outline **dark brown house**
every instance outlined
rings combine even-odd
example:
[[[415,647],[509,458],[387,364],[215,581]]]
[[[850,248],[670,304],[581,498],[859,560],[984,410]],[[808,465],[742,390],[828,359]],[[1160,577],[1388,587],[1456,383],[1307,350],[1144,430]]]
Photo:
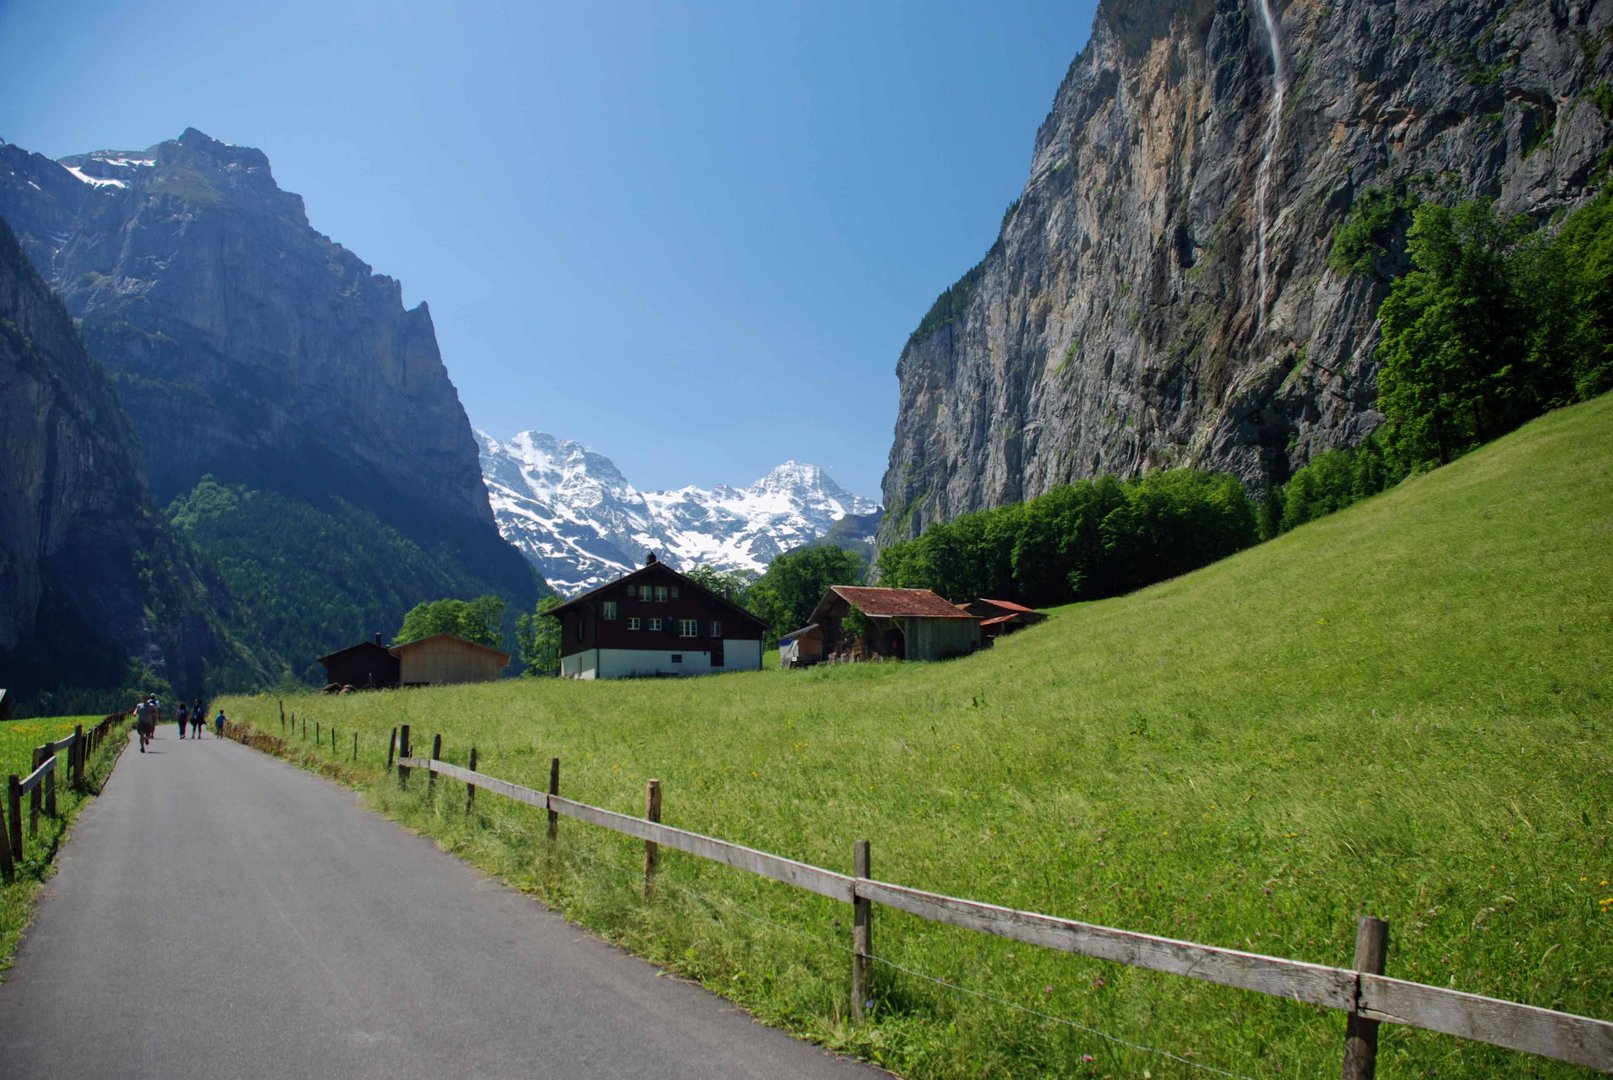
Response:
[[[644,567],[562,604],[550,612],[562,625],[561,676],[590,679],[667,675],[694,675],[760,668],[765,623],[741,607],[658,562],[652,552]]]
[[[400,665],[398,657],[381,644],[381,634],[377,633],[373,642],[366,641],[318,658],[326,671],[327,683],[364,689],[397,688],[400,683]]]

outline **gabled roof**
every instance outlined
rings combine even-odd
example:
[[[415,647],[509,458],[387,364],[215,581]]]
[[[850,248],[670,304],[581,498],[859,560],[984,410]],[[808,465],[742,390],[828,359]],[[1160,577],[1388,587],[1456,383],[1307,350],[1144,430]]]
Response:
[[[976,602],[999,608],[1007,612],[1026,614],[1041,614],[1034,609],[1009,601],[985,598],[981,597]]]
[[[392,655],[389,649],[372,641],[364,641],[318,658],[318,662],[323,664],[327,662],[361,650],[372,650],[388,656]]]
[[[813,614],[814,620],[823,609],[831,594],[837,595],[860,610],[865,616],[878,618],[907,617],[972,620],[976,618],[927,589],[905,589],[847,586],[832,586]]]
[[[476,650],[486,652],[501,658],[501,666],[509,662],[511,655],[498,649],[451,634],[441,633],[393,646],[389,651],[392,655],[401,657],[402,653],[426,644],[445,640],[456,642]]]
[[[655,561],[620,577],[572,598],[549,610],[546,614],[558,617],[563,611],[591,600],[601,594],[626,584],[637,584],[640,580],[658,576],[658,571],[674,578],[684,587],[695,590],[741,617],[765,629],[767,623],[740,605],[694,581],[659,561]]]
[[[1021,618],[1020,613],[1011,613],[983,620],[981,623],[982,628],[1007,624],[1015,621]]]

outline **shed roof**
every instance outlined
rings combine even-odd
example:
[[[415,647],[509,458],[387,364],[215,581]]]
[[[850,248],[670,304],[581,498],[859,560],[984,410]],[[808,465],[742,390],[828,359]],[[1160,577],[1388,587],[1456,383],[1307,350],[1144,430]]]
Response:
[[[927,589],[908,589],[844,586],[831,586],[830,590],[871,618],[912,617],[946,619],[973,619],[977,618]]]
[[[1027,614],[1041,614],[1034,609],[1009,601],[985,598],[978,598],[978,603],[990,605],[1002,609],[1007,612]]]
[[[395,656],[399,656],[406,651],[431,643],[443,641],[456,642],[474,649],[489,653],[501,658],[501,666],[509,662],[510,654],[495,648],[454,635],[442,633],[393,646],[389,651]]]
[[[318,662],[323,664],[334,659],[363,650],[369,651],[373,650],[387,656],[393,655],[388,648],[372,641],[365,641],[333,652],[318,658]]]
[[[808,635],[812,632],[820,629],[819,623],[811,623],[806,626],[790,632],[781,636],[780,641],[784,642]]]

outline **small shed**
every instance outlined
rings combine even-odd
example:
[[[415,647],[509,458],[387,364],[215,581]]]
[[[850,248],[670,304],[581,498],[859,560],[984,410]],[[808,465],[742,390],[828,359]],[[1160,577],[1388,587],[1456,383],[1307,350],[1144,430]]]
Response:
[[[438,634],[392,647],[390,651],[398,659],[400,683],[404,686],[417,686],[496,681],[510,661],[510,655],[500,650],[450,634]]]
[[[965,604],[958,605],[961,609],[981,619],[981,631],[984,638],[988,641],[1045,620],[1047,616],[1043,613],[1010,601],[980,598]]]
[[[824,654],[824,629],[815,623],[784,635],[780,640],[780,666],[785,669],[808,666],[820,661]]]
[[[400,683],[400,665],[398,657],[381,643],[382,635],[377,633],[373,641],[363,642],[318,658],[326,670],[326,682],[363,689],[396,688]]]
[[[890,659],[940,660],[977,651],[981,642],[979,619],[929,590],[842,586],[831,586],[812,613],[811,622],[824,628],[824,652],[830,659],[853,660]],[[844,624],[855,610],[865,625],[853,633]]]

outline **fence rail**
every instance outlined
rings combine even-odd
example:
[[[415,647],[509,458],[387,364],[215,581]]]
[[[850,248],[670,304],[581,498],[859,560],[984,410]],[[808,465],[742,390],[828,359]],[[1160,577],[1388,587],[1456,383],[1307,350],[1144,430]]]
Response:
[[[646,841],[647,855],[652,845],[683,851],[857,906],[880,904],[920,918],[1063,951],[1343,1011],[1351,1017],[1344,1080],[1374,1075],[1377,1023],[1393,1023],[1436,1031],[1613,1073],[1613,1023],[1388,977],[1381,974],[1387,926],[1375,919],[1363,919],[1363,939],[1376,923],[1379,938],[1376,960],[1364,962],[1359,947],[1356,971],[1154,936],[928,892],[860,876],[842,874],[752,848],[659,823],[659,781],[651,781],[650,813],[643,819],[558,796],[559,758],[551,763],[550,792],[539,791],[430,757],[410,757],[408,727],[396,731],[387,755],[405,784],[411,768],[450,778],[549,812],[551,839],[557,814]],[[866,927],[854,940],[854,968],[870,959]],[[655,859],[646,858],[646,890],[651,886]],[[861,1015],[861,990],[853,992],[852,1013]],[[866,842],[859,842],[859,872],[866,864]],[[1367,1028],[1366,1044],[1357,1044],[1357,1030]],[[440,754],[440,735],[432,746]]]
[[[16,865],[24,856],[24,835],[22,825],[22,795],[29,795],[28,836],[37,835],[39,814],[55,818],[57,814],[56,792],[60,782],[59,766],[67,772],[73,790],[82,792],[85,788],[85,771],[87,759],[100,746],[114,726],[126,717],[121,713],[108,716],[86,732],[81,724],[68,737],[36,747],[33,753],[34,769],[25,777],[10,773],[6,783],[6,804],[0,816],[0,878],[9,883],[15,878]],[[67,755],[65,764],[60,763],[63,752]]]

